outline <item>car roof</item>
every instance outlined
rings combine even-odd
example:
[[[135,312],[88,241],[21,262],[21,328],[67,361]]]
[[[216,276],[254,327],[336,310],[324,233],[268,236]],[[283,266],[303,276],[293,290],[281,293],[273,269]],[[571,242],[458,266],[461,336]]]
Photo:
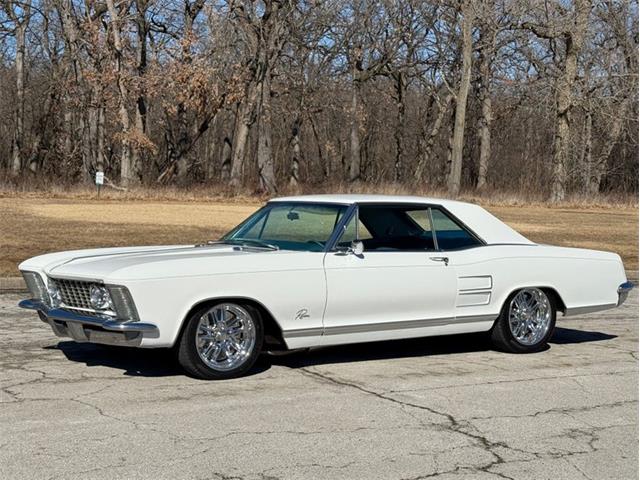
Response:
[[[318,195],[308,195],[284,197],[272,199],[269,203],[288,202],[322,203],[346,205],[371,203],[431,205],[440,206],[446,210],[470,229],[487,244],[526,244],[530,245],[534,243],[514,230],[480,206],[466,202],[415,196],[353,194],[322,194]]]
[[[282,197],[272,199],[270,202],[301,202],[324,203],[339,204],[348,205],[356,203],[377,203],[400,204],[414,203],[419,204],[432,204],[446,206],[452,204],[461,204],[465,202],[442,199],[416,196],[400,195],[353,194],[318,194],[316,195],[306,195]]]

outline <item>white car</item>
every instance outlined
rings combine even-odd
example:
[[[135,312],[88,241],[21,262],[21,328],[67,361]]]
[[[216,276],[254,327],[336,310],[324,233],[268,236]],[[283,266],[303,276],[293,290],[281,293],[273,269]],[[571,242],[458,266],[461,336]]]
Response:
[[[615,253],[535,244],[478,206],[462,202],[406,196],[342,195],[316,195],[273,199],[220,240],[198,245],[92,249],[48,254],[28,259],[19,266],[33,298],[20,302],[20,307],[36,310],[57,335],[80,341],[140,347],[176,347],[180,363],[191,376],[217,380],[247,373],[262,350],[287,349],[472,332],[488,332],[497,348],[510,352],[534,352],[543,348],[554,330],[557,312],[572,315],[609,309],[622,304],[633,285],[627,281],[621,258]]]

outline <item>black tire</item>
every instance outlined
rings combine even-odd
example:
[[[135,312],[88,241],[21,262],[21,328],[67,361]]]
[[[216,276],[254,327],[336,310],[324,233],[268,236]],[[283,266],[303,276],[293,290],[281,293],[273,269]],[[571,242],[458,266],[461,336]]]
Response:
[[[553,296],[548,294],[540,289],[532,288],[518,290],[512,293],[506,300],[499,317],[494,324],[490,332],[490,337],[494,347],[498,350],[511,353],[533,353],[546,349],[548,340],[553,334],[556,321],[556,307]],[[550,318],[548,328],[545,334],[533,344],[526,345],[517,340],[512,331],[509,324],[509,317],[512,302],[517,295],[525,291],[535,291],[540,293],[549,302],[550,308]]]
[[[264,329],[262,319],[259,311],[250,305],[232,302],[219,302],[215,304],[209,304],[194,311],[187,319],[177,346],[177,357],[180,364],[189,375],[198,379],[213,380],[220,380],[234,378],[244,375],[252,368],[261,352],[264,339]],[[196,338],[201,318],[211,310],[219,305],[232,305],[240,308],[248,313],[253,324],[255,333],[255,341],[246,358],[238,365],[231,369],[225,370],[219,370],[207,365],[198,352],[196,345]]]

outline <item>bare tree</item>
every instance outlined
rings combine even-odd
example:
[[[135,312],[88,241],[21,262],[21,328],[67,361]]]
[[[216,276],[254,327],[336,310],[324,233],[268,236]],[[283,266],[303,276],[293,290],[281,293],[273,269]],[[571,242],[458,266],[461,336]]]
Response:
[[[106,0],[95,2],[72,0],[7,0],[0,5],[0,77],[5,95],[0,96],[0,177],[26,183],[42,175],[65,184],[91,181],[95,171],[103,171],[111,183],[120,177],[123,185],[143,183],[257,186],[261,191],[323,189],[361,180],[420,189],[449,187],[452,196],[473,188],[525,192],[559,199],[563,196],[637,192],[638,108],[637,0],[565,1],[524,0],[501,2],[462,0],[325,0],[313,3],[295,0],[165,0]]]
[[[461,36],[461,67],[460,78],[455,98],[456,106],[454,121],[454,128],[452,136],[451,159],[451,167],[448,182],[448,189],[450,194],[457,195],[460,190],[461,184],[462,162],[467,101],[471,80],[471,73],[473,49],[473,41],[472,32],[475,14],[474,7],[471,0],[461,0],[460,10]]]
[[[560,63],[561,72],[556,84],[555,108],[556,126],[553,155],[553,175],[551,193],[551,201],[555,202],[562,201],[565,197],[570,144],[569,138],[571,125],[570,115],[573,104],[573,90],[578,68],[578,58],[583,46],[587,31],[589,17],[592,6],[591,0],[574,0],[572,10],[566,11],[563,5],[559,2],[554,6],[559,15],[553,19],[551,24],[546,25],[532,22],[525,22],[521,25],[541,38],[554,42],[559,40],[564,50],[564,55]]]
[[[16,93],[16,103],[14,115],[15,121],[15,128],[13,140],[11,159],[11,171],[14,175],[18,175],[23,165],[23,154],[25,135],[24,121],[25,113],[25,67],[26,33],[31,17],[31,0],[25,0],[19,1],[10,0],[2,3],[7,15],[11,21],[16,43],[15,49]]]
[[[237,25],[246,53],[246,75],[245,94],[240,104],[236,121],[231,172],[231,183],[236,186],[240,184],[245,160],[247,141],[250,128],[258,116],[258,147],[257,152],[258,176],[261,188],[270,193],[277,191],[272,148],[272,75],[287,38],[289,16],[293,9],[293,2],[289,0],[284,1],[268,0],[259,5],[249,1],[238,0],[232,2],[230,8],[232,21]]]
[[[117,10],[113,0],[106,0],[110,21],[109,27],[111,31],[114,62],[114,68],[115,80],[118,92],[118,105],[119,117],[122,129],[120,137],[121,146],[120,167],[120,179],[123,186],[137,183],[138,180],[135,175],[132,162],[130,143],[130,119],[128,109],[128,94],[125,77],[124,54],[124,50],[121,31],[122,27],[122,23],[121,16],[124,16],[125,12]]]

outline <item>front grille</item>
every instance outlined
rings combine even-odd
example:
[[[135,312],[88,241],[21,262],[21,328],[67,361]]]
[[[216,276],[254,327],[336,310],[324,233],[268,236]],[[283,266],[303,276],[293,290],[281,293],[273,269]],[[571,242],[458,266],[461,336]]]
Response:
[[[91,283],[89,282],[63,279],[54,279],[57,285],[61,294],[62,303],[67,307],[88,310],[94,310],[90,302],[90,289]]]

